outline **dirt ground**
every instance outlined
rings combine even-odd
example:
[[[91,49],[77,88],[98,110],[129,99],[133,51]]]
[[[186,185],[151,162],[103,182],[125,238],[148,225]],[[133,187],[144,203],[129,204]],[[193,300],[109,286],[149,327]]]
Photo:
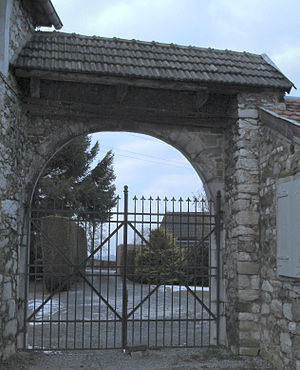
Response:
[[[162,370],[164,369],[173,370],[230,369],[276,369],[260,358],[246,357],[237,356],[224,349],[215,348],[204,349],[194,348],[190,349],[182,348],[176,349],[169,349],[138,351],[130,353],[123,353],[119,350],[82,351],[50,352],[20,352],[5,362],[0,363],[0,370],[30,369],[34,370],[41,369],[74,369],[133,370]]]

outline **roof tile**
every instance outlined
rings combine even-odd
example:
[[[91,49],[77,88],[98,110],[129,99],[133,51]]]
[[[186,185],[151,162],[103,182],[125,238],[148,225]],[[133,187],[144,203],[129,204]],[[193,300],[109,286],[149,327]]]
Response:
[[[190,82],[217,82],[227,84],[241,84],[245,85],[277,87],[289,91],[293,85],[282,73],[267,62],[262,56],[243,52],[200,48],[196,47],[144,42],[133,40],[112,39],[97,37],[92,37],[56,32],[43,32],[37,31],[23,48],[14,64],[17,68],[86,73],[107,74],[123,76],[175,80]]]
[[[294,121],[298,123],[300,123],[300,98],[288,97],[290,98],[285,99],[286,107],[286,109],[284,110],[275,110],[274,112],[279,115],[283,117]]]

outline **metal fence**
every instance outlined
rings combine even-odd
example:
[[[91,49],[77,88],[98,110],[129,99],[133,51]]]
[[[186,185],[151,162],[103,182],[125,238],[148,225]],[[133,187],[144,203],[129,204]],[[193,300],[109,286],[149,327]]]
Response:
[[[42,350],[129,348],[139,346],[150,348],[167,347],[188,347],[217,345],[219,334],[219,289],[220,231],[220,195],[217,196],[216,203],[186,199],[134,198],[129,202],[127,186],[122,199],[118,197],[116,207],[110,211],[104,222],[94,209],[87,214],[59,206],[59,200],[54,200],[45,207],[31,210],[31,237],[28,243],[28,252],[25,319],[26,324],[25,349]]]

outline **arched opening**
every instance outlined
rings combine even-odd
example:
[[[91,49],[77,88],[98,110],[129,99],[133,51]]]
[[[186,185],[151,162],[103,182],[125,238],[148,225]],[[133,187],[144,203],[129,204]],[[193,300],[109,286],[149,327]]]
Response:
[[[76,208],[67,206],[57,198],[43,207],[33,208],[31,214],[31,246],[35,251],[34,259],[27,264],[30,279],[26,299],[28,303],[25,313],[28,328],[25,346],[48,349],[103,348],[124,348],[143,344],[149,347],[204,346],[219,343],[219,306],[220,286],[218,278],[219,266],[217,251],[217,240],[220,236],[216,230],[217,220],[213,203],[192,198],[200,188],[199,180],[199,188],[192,191],[189,198],[162,197],[155,188],[152,193],[130,198],[126,188],[122,199],[118,198],[104,218],[93,204],[89,204],[86,210],[82,211],[83,203]],[[189,158],[188,150],[183,150],[179,139],[177,145],[195,167],[197,163]],[[123,149],[123,156],[127,154],[137,155],[136,151]],[[151,145],[160,142],[148,136]],[[152,162],[158,159],[158,155],[151,155]],[[137,133],[129,133],[136,139]],[[152,175],[148,168],[148,178]]]

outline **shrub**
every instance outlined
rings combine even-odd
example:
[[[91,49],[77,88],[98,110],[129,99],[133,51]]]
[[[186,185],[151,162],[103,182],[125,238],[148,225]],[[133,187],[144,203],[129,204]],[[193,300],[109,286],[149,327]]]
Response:
[[[168,232],[161,228],[151,230],[149,234],[149,244],[143,245],[135,259],[135,279],[143,283],[158,284],[178,284],[183,276],[183,269],[180,268],[183,258],[183,252],[176,244],[176,240],[171,233]]]

